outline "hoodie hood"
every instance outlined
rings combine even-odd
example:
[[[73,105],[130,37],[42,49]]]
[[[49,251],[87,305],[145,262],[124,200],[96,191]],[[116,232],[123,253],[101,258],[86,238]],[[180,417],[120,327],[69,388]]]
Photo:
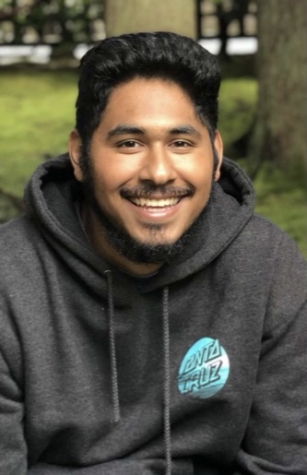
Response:
[[[65,261],[67,265],[83,279],[91,281],[91,286],[101,293],[101,275],[110,269],[116,277],[116,282],[124,280],[123,285],[114,290],[114,297],[117,304],[124,303],[129,297],[130,290],[126,285],[125,275],[103,259],[98,256],[87,241],[76,212],[76,203],[82,194],[81,185],[75,180],[68,155],[64,154],[39,166],[30,180],[25,192],[26,208],[33,218],[44,236]],[[243,229],[253,214],[255,197],[251,181],[239,166],[231,160],[224,158],[220,180],[213,184],[211,196],[200,224],[197,228],[197,232],[191,235],[188,247],[170,264],[164,265],[157,274],[142,285],[143,293],[167,285],[193,274],[207,265],[223,252]],[[100,277],[95,285],[95,275]]]

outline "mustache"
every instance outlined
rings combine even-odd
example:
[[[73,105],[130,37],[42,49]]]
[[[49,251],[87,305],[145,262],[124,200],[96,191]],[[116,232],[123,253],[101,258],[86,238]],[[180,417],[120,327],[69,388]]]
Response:
[[[175,197],[192,196],[196,190],[193,186],[185,187],[178,187],[163,185],[157,185],[149,183],[141,186],[130,188],[122,188],[120,191],[120,195],[124,198],[128,199],[135,198],[141,198],[160,196]]]

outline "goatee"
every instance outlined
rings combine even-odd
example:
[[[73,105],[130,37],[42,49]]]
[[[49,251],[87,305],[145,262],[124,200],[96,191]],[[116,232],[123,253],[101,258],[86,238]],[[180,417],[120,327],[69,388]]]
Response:
[[[103,229],[104,235],[107,239],[110,245],[120,254],[132,262],[144,264],[157,264],[172,263],[183,252],[192,236],[199,233],[200,228],[206,212],[206,206],[192,224],[176,242],[170,243],[163,239],[163,233],[160,225],[154,225],[148,224],[144,226],[151,236],[150,242],[142,242],[130,235],[121,223],[116,220],[103,211],[96,198],[95,193],[94,181],[90,163],[90,158],[87,156],[83,156],[81,162],[81,167],[83,175],[83,180],[82,184],[84,204],[93,211]],[[150,195],[154,193],[169,193],[171,188],[171,194],[191,196],[194,192],[192,188],[180,189],[177,188],[156,186],[154,184],[142,185],[142,190],[134,190],[133,193],[140,193],[144,195]],[[123,190],[122,195],[129,195],[133,191]]]

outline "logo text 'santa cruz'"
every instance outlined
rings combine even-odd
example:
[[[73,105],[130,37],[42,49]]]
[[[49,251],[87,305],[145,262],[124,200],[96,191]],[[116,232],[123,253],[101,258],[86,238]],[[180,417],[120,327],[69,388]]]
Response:
[[[217,339],[203,338],[195,343],[188,351],[183,359],[179,370],[178,379],[178,388],[181,393],[201,398],[207,398],[212,396],[224,386],[228,378],[229,372],[229,360],[226,352]]]

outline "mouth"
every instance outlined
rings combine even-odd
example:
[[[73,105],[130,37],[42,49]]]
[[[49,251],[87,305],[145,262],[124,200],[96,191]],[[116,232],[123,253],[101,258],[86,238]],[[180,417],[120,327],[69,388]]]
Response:
[[[126,189],[120,190],[121,197],[127,200],[136,207],[146,209],[163,209],[175,207],[185,198],[191,197],[194,194],[192,189],[188,188],[169,187],[168,189],[161,187],[154,187],[157,189],[142,188],[132,190]]]
[[[135,205],[139,207],[146,208],[166,208],[171,207],[176,205],[180,202],[183,197],[183,196],[176,197],[164,198],[150,198],[138,197],[130,198],[129,201],[130,201]]]

